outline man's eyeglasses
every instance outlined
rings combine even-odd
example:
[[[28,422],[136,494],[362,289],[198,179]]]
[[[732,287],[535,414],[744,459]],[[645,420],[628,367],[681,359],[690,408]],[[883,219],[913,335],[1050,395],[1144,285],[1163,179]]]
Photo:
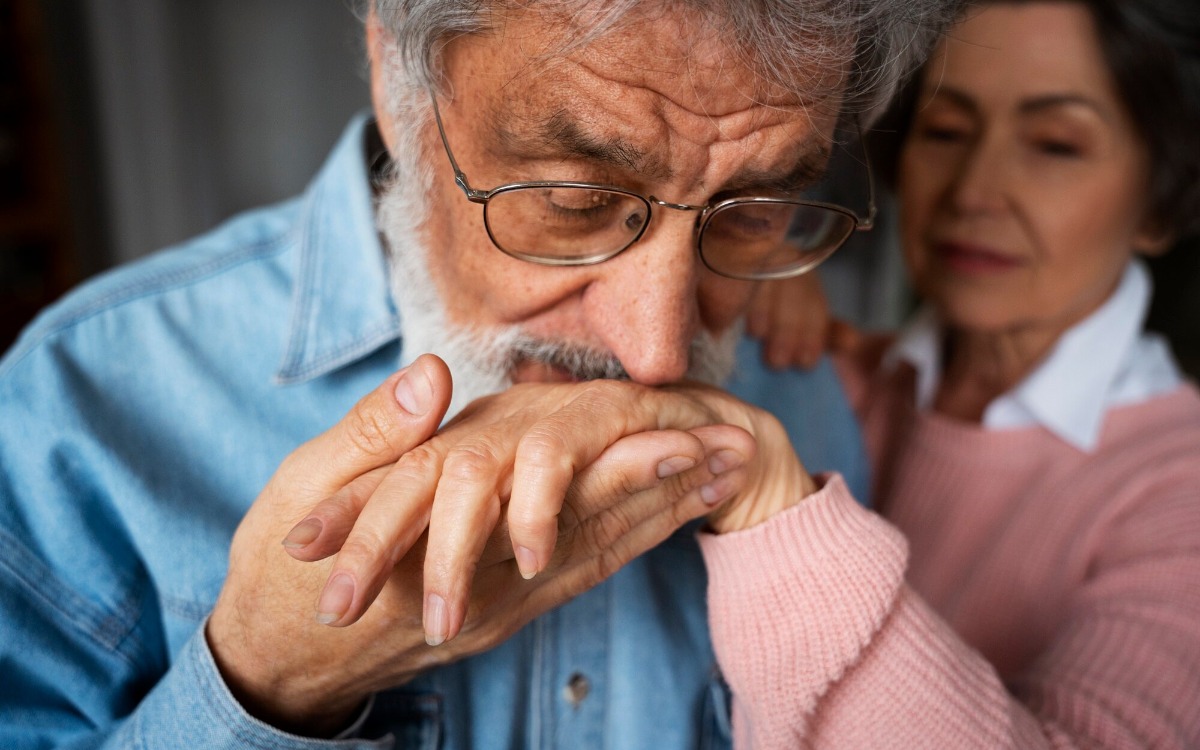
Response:
[[[435,96],[431,91],[433,109],[442,142],[460,188],[470,202],[483,204],[485,227],[494,246],[512,257],[542,265],[571,266],[597,264],[615,257],[640,239],[650,222],[654,207],[697,212],[697,251],[704,265],[719,275],[744,281],[794,277],[814,268],[840,247],[854,231],[872,227],[875,213],[873,180],[868,166],[869,199],[867,217],[860,217],[845,207],[827,202],[770,197],[736,197],[701,206],[673,203],[613,186],[578,182],[540,181],[510,183],[485,191],[473,189],[455,159],[447,139]]]

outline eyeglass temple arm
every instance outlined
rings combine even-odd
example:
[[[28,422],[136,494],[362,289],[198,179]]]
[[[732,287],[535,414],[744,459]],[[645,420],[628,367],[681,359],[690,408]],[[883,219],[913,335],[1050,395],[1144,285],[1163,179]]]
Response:
[[[863,162],[866,169],[868,185],[868,209],[866,218],[858,218],[857,230],[863,231],[873,229],[877,216],[877,208],[874,176],[870,156],[867,150],[865,139],[861,129],[861,124],[859,118],[855,116],[855,127],[862,152]]]
[[[448,142],[437,101],[436,93],[430,88],[429,92],[436,123],[441,141],[455,176],[455,183],[464,193],[468,200],[479,203],[486,203],[488,193],[471,188],[465,174],[458,165]]]

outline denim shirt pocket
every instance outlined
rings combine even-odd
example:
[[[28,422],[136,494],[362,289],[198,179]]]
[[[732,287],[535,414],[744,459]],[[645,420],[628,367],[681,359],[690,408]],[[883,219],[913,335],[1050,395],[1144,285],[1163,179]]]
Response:
[[[703,707],[700,737],[700,747],[704,750],[730,750],[732,746],[731,701],[731,691],[719,670],[715,666],[707,689]]]
[[[367,738],[381,737],[389,733],[393,736],[396,748],[406,750],[437,750],[442,745],[442,695],[431,692],[418,693],[394,690],[377,694],[374,707],[363,726],[361,736]]]

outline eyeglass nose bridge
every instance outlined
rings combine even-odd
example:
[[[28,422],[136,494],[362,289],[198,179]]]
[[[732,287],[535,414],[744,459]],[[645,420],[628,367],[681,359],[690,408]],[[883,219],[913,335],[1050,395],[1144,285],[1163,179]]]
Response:
[[[646,198],[652,204],[666,208],[682,211],[704,211],[708,209],[708,205],[695,205],[675,203],[662,200],[652,195]]]

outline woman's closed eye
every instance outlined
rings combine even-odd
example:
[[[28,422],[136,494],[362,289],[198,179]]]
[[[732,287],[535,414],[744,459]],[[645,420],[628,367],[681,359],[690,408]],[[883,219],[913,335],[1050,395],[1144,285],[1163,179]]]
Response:
[[[966,127],[946,125],[927,124],[921,126],[916,129],[917,136],[926,141],[945,143],[959,143],[968,139],[973,135]]]
[[[1083,150],[1077,143],[1070,141],[1054,139],[1039,139],[1034,142],[1033,147],[1039,152],[1045,155],[1053,157],[1074,159],[1083,155]]]

